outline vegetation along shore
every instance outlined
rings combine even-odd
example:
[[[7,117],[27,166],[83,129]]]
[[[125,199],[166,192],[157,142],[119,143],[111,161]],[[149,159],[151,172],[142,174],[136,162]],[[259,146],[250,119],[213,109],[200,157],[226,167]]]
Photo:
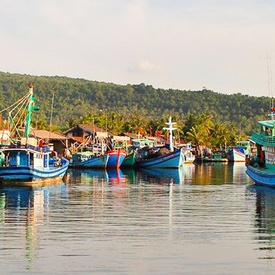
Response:
[[[93,123],[99,127],[104,128],[116,135],[130,132],[154,135],[162,131],[169,114],[176,123],[178,130],[174,132],[175,138],[210,147],[217,147],[235,144],[237,140],[244,140],[250,135],[258,120],[265,119],[268,112],[270,99],[266,97],[257,97],[245,95],[240,93],[229,95],[217,93],[206,88],[199,91],[173,90],[158,89],[144,84],[132,85],[123,85],[57,76],[35,76],[0,72],[0,108],[2,109],[13,102],[28,84],[34,84],[40,111],[34,114],[33,121],[33,127],[40,129],[45,129],[61,133],[79,123]],[[0,124],[5,124],[5,118],[1,117]]]

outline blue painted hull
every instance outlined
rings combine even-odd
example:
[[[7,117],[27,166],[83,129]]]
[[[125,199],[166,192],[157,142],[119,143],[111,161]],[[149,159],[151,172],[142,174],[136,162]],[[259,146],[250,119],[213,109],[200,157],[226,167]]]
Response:
[[[97,156],[93,156],[88,159],[89,160],[81,161],[74,161],[69,164],[70,167],[83,168],[106,168],[109,157],[109,155],[105,154],[107,155]]]
[[[126,156],[126,152],[125,152],[122,150],[114,150],[110,151],[109,150],[106,154],[110,155],[107,163],[107,168],[119,168],[124,160]]]
[[[275,187],[275,172],[273,171],[269,171],[269,170],[264,168],[254,167],[248,165],[247,168],[246,174],[257,184],[262,185],[273,187]]]
[[[31,166],[17,166],[0,167],[0,181],[3,185],[4,184],[15,182],[19,182],[23,183],[30,182],[49,181],[51,180],[56,181],[60,181],[63,177],[68,169],[69,161],[65,159],[62,159],[62,166],[57,166],[51,165],[47,168],[34,168]]]
[[[141,160],[137,162],[137,166],[141,168],[178,168],[184,165],[184,155],[181,149],[175,151],[165,155],[150,159],[142,160]]]

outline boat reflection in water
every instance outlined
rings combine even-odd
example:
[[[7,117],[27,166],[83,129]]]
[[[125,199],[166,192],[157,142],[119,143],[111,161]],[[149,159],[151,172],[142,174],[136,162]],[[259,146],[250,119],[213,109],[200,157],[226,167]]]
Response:
[[[232,164],[226,163],[205,163],[201,164],[189,164],[177,169],[137,169],[139,170],[125,168],[117,169],[96,170],[88,169],[69,169],[68,174],[72,182],[84,185],[103,183],[118,184],[168,184],[170,183],[190,185],[218,185],[223,184],[250,183],[251,181],[245,173],[245,167],[244,163],[236,163]]]
[[[245,183],[249,183],[252,181],[247,176],[245,172],[246,167],[244,163],[205,163],[201,164],[195,164],[194,178],[190,178],[190,184],[195,185],[213,185],[230,184],[234,184],[238,183],[241,184]]]
[[[121,169],[69,169],[68,173],[70,178],[71,182],[83,185],[97,184],[100,183],[109,183],[116,184],[125,183],[125,176]]]
[[[1,208],[0,223],[6,226],[6,230],[2,231],[1,244],[2,242],[2,249],[13,246],[18,247],[16,245],[9,242],[5,243],[5,239],[10,240],[17,239],[22,233],[22,242],[24,243],[26,256],[30,264],[35,257],[35,253],[37,249],[39,237],[38,236],[39,227],[49,220],[50,205],[56,198],[61,199],[67,199],[67,187],[63,181],[58,184],[50,185],[42,187],[0,187],[0,206]],[[24,232],[19,228],[21,223],[21,228],[25,228]]]
[[[142,169],[135,171],[135,174],[129,170],[129,172],[132,176],[131,179],[131,183],[138,184],[167,184],[172,183],[179,184],[183,184],[189,179],[194,178],[195,167],[194,163],[189,165],[184,165],[184,166],[177,169]],[[125,169],[124,173],[128,174]]]
[[[256,203],[255,208],[255,226],[257,230],[258,234],[257,240],[261,245],[259,249],[263,251],[266,255],[261,258],[268,259],[275,259],[275,255],[273,251],[275,248],[275,190],[274,188],[256,185],[252,185],[247,188],[247,192],[254,194]]]
[[[139,183],[154,184],[158,183],[159,184],[167,184],[172,183],[179,184],[183,184],[184,173],[184,169],[181,167],[182,168],[174,169],[142,169],[138,171],[137,172],[137,179]]]
[[[88,169],[69,169],[68,174],[71,182],[77,183],[82,185],[86,185],[102,183],[117,184],[140,184],[147,183],[164,184],[171,183],[182,184],[189,178],[193,178],[195,171],[195,165],[186,165],[186,167],[182,167],[177,169],[142,169],[137,170],[133,169],[108,169],[104,170]]]

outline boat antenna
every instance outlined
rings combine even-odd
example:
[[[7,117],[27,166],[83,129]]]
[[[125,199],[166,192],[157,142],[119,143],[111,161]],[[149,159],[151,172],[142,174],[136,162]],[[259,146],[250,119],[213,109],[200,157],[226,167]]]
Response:
[[[49,141],[50,139],[51,132],[52,128],[52,122],[53,114],[54,100],[54,91],[53,93],[51,107],[50,122],[50,126],[49,137]]]
[[[173,143],[173,138],[172,131],[177,129],[178,128],[174,128],[173,125],[177,123],[173,122],[172,123],[172,119],[170,115],[169,118],[169,119],[168,123],[165,123],[169,126],[167,127],[162,128],[165,130],[168,130],[169,132],[169,138],[170,150],[172,151],[174,150]]]
[[[267,63],[268,79],[268,87],[269,97],[271,97],[271,102],[270,111],[271,111],[270,115],[270,119],[273,120],[274,120],[275,111],[274,102],[273,94],[272,89],[272,73],[271,66],[268,54],[267,55]]]

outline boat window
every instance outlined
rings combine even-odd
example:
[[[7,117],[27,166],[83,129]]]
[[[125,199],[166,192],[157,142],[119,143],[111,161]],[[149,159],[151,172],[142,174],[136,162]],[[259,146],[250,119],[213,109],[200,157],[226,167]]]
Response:
[[[34,163],[34,154],[32,153],[30,153],[30,165],[33,165]]]

